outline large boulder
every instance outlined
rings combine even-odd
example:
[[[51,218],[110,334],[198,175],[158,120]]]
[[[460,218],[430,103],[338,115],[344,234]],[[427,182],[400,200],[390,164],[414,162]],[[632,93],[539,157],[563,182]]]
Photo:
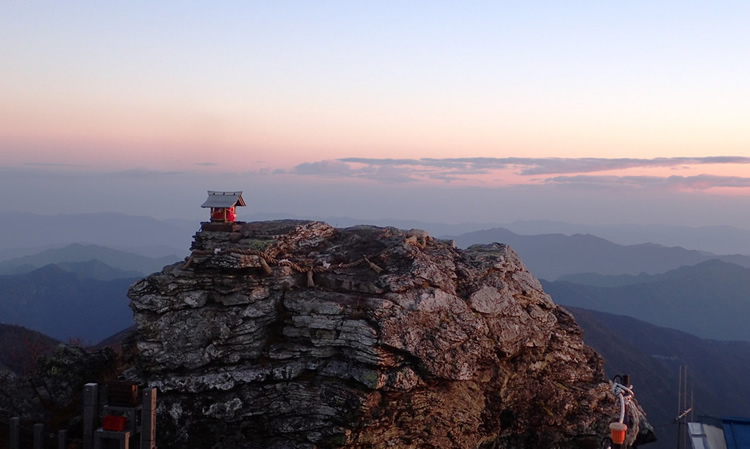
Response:
[[[159,447],[164,448],[470,448],[561,448],[598,447],[610,423],[618,418],[619,407],[603,372],[601,358],[582,342],[581,331],[570,313],[553,303],[513,250],[502,244],[482,245],[459,251],[451,242],[435,240],[424,232],[372,227],[337,229],[320,222],[280,221],[239,224],[226,231],[198,231],[190,258],[139,281],[128,291],[136,323],[137,371],[133,376],[159,389]]]

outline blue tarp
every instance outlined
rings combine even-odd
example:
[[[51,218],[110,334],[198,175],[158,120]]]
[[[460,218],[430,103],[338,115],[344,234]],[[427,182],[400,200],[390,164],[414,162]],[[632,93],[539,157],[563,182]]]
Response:
[[[727,445],[727,449],[750,449],[750,419],[746,418],[741,418],[729,417],[727,418],[722,418],[725,440]]]

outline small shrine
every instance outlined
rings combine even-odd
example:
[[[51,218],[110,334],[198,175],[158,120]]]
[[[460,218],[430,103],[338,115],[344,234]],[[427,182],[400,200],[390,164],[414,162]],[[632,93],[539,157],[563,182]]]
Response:
[[[210,208],[210,221],[214,223],[232,223],[236,221],[236,207],[242,206],[246,205],[242,197],[242,191],[223,192],[219,191],[208,191],[208,199],[200,206],[203,208]]]
[[[234,230],[237,220],[236,211],[236,207],[243,207],[246,205],[242,197],[242,191],[208,191],[208,199],[200,206],[203,208],[210,208],[210,222],[202,222],[202,229],[208,231],[230,231]]]

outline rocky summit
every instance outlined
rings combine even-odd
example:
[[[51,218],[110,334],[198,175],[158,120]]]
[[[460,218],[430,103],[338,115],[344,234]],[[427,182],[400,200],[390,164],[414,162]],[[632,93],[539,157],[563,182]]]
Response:
[[[190,257],[134,284],[129,291],[136,327],[137,366],[131,377],[159,389],[158,430],[159,448],[267,449],[300,448],[598,448],[620,410],[610,382],[605,379],[600,356],[583,344],[581,331],[570,313],[553,302],[512,249],[502,244],[478,245],[460,251],[452,242],[435,239],[422,231],[363,226],[340,229],[318,222],[284,220],[213,226],[207,222],[195,236]],[[627,438],[632,443],[641,429],[633,424]]]

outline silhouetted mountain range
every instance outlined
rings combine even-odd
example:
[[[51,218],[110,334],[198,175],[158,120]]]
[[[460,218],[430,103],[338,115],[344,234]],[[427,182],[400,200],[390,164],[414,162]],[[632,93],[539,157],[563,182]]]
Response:
[[[681,330],[703,338],[750,341],[750,329],[747,325],[747,319],[750,315],[750,269],[717,260],[711,260],[692,266],[682,267],[663,274],[636,277],[642,282],[611,286],[600,286],[612,284],[606,277],[587,276],[591,285],[575,284],[564,281],[542,281],[545,290],[559,304],[630,316],[657,325]]]
[[[528,269],[539,279],[555,280],[565,275],[588,273],[608,274],[612,275],[645,273],[650,274],[662,273],[686,265],[694,265],[707,260],[719,259],[750,268],[750,257],[741,255],[721,256],[694,250],[689,250],[679,247],[667,247],[651,243],[625,246],[616,244],[596,236],[579,234],[568,236],[561,234],[529,235],[519,235],[502,228],[474,232],[452,237],[460,247],[467,247],[474,244],[498,242],[510,245],[521,257]]]
[[[68,272],[53,264],[20,275],[0,277],[0,318],[4,323],[20,325],[38,331],[62,341],[78,337],[87,343],[95,343],[133,324],[129,301],[126,295],[127,289],[138,278],[108,280],[104,281],[92,279]]]

